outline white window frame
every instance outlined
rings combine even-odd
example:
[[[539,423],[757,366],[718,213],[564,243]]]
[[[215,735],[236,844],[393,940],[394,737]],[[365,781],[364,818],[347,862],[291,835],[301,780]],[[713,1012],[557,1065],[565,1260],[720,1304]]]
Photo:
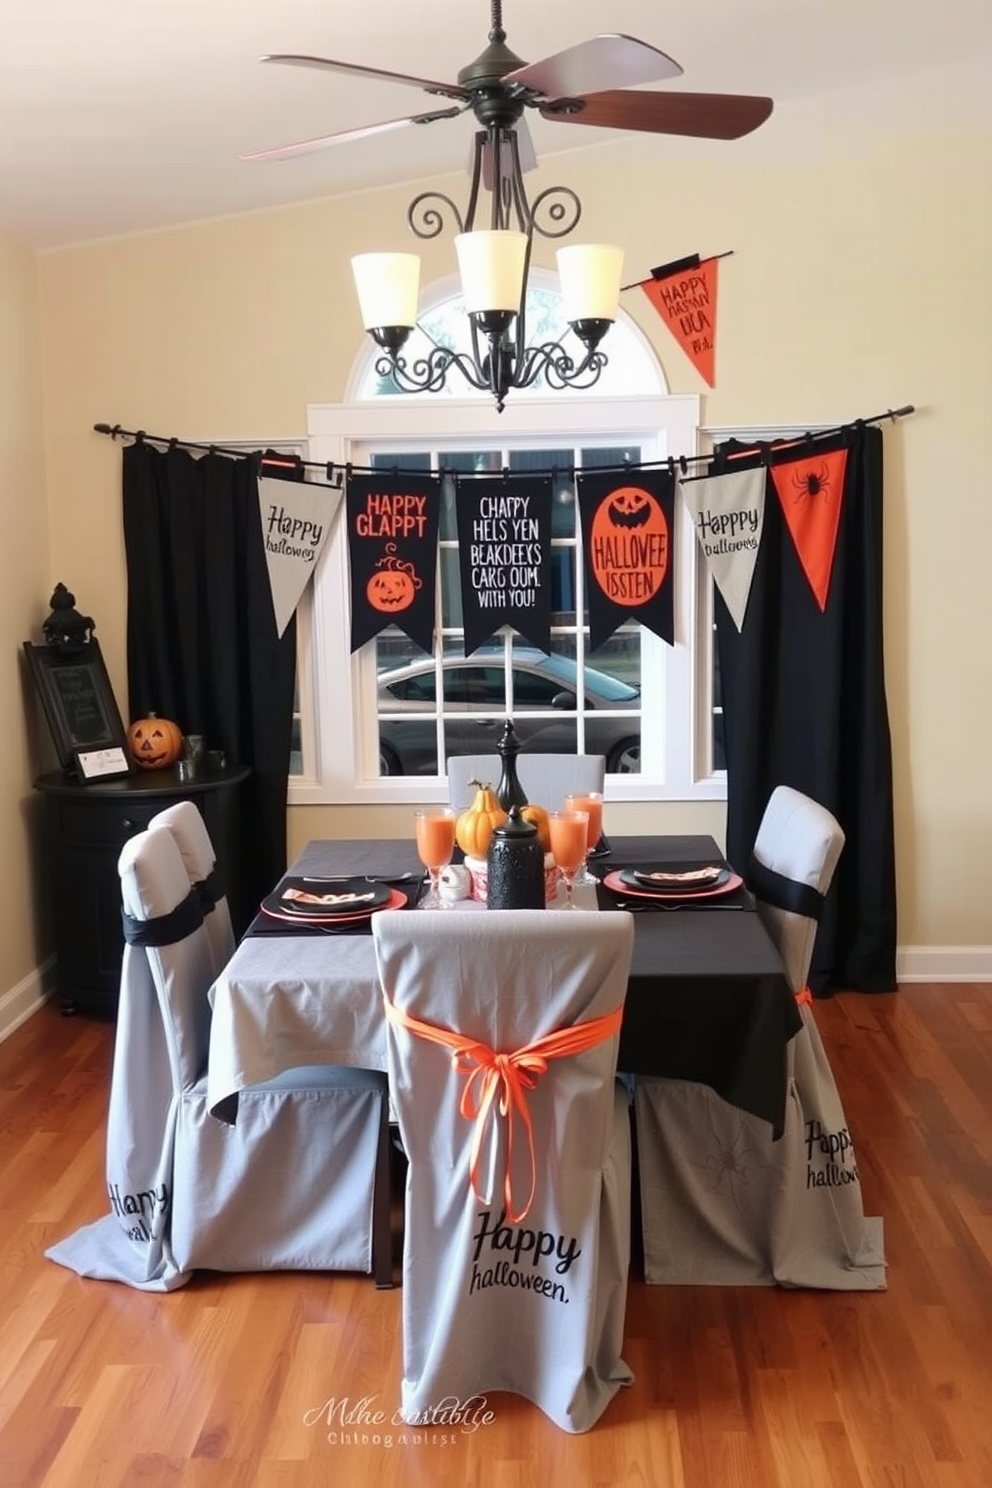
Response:
[[[307,414],[308,458],[322,464],[365,466],[372,446],[377,453],[468,447],[508,440],[535,448],[638,442],[645,460],[696,455],[699,426],[699,398],[693,395],[571,399],[562,394],[550,399],[520,399],[498,415],[490,402],[477,399],[386,398],[362,403],[310,405]],[[350,655],[349,574],[343,503],[317,568],[309,601],[300,608],[300,698],[310,703],[303,731],[304,762],[312,769],[289,780],[289,804],[412,804],[446,799],[445,777],[378,777],[374,646]],[[608,777],[608,800],[723,800],[727,791],[724,773],[712,773],[707,673],[696,667],[697,655],[708,667],[712,649],[707,623],[709,585],[703,582],[693,526],[679,499],[675,515],[674,648],[645,630],[642,657],[645,668],[658,663],[664,671],[664,686],[647,691],[642,716],[641,773]]]

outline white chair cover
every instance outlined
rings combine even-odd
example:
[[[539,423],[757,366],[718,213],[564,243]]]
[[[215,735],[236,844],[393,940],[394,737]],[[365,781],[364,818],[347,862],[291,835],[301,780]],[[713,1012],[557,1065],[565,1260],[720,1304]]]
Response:
[[[213,979],[213,954],[197,896],[170,830],[161,828],[139,834],[125,846],[119,861],[125,915],[154,932],[176,934],[175,920],[185,920],[180,937],[164,945],[125,945],[108,1125],[107,1168],[111,1213],[48,1250],[48,1256],[82,1275],[124,1282],[144,1290],[166,1291],[185,1284],[192,1269],[243,1270],[291,1268],[372,1270],[375,1185],[388,1175],[387,1089],[382,1073],[325,1068],[293,1071],[278,1081],[241,1092],[236,1126],[227,1126],[208,1115],[205,1074],[210,1015],[208,991]],[[378,1195],[388,1203],[388,1182]]]
[[[553,811],[561,808],[565,796],[570,793],[603,792],[605,775],[605,757],[599,755],[538,754],[519,753],[516,762],[518,778],[529,801]],[[491,783],[495,790],[501,777],[502,762],[498,753],[448,757],[447,767],[450,804],[457,809],[465,809],[473,800],[476,790],[470,783],[473,779]]]
[[[550,1060],[526,1098],[533,1125],[534,1170],[519,1115],[514,1122],[512,1160],[508,1157],[506,1121],[496,1122],[497,1143],[482,1146],[478,1196],[469,1177],[474,1124],[458,1110],[467,1077],[453,1069],[451,1050],[390,1021],[387,1026],[390,1080],[408,1159],[403,1272],[403,1415],[412,1423],[444,1399],[505,1389],[530,1399],[565,1431],[590,1429],[631,1372],[621,1356],[629,1256],[630,1140],[628,1096],[616,1078],[617,1031],[580,1053]],[[386,1006],[508,1054],[542,1037],[623,1008],[632,943],[632,920],[626,913],[506,912],[464,914],[378,915],[372,928]],[[512,1186],[509,1206],[504,1187],[508,1173]],[[533,1203],[525,1206],[533,1175]]]
[[[816,917],[782,905],[790,901],[810,910],[826,894],[845,840],[839,824],[822,806],[790,788],[778,786],[769,801],[754,846],[756,894],[776,894],[779,905],[758,897],[758,910],[775,941],[800,1005],[803,1027],[789,1046],[788,1091],[784,1135],[776,1142],[766,1123],[729,1105],[708,1087],[688,1081],[636,1079],[635,1111],[646,1281],[653,1283],[803,1286],[844,1290],[884,1289],[886,1282],[881,1219],[864,1217],[854,1146],[805,987],[816,933]]]
[[[194,804],[188,800],[175,803],[155,815],[148,824],[150,831],[162,826],[170,831],[180,852],[190,884],[200,895],[204,919],[211,945],[214,976],[218,975],[233,954],[235,943],[228,901],[215,877],[216,855],[204,819]]]

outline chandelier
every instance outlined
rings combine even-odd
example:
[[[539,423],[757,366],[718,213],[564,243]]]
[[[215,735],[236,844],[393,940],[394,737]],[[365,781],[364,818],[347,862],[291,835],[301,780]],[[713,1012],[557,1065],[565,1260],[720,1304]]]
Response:
[[[420,260],[416,253],[366,253],[351,259],[364,326],[382,351],[374,369],[402,392],[440,392],[451,370],[455,368],[471,387],[492,394],[501,413],[509,390],[530,387],[540,376],[554,390],[592,387],[608,360],[598,347],[616,318],[624,250],[607,244],[570,245],[556,251],[565,319],[581,346],[574,356],[560,340],[529,345],[525,311],[533,234],[555,240],[572,232],[581,217],[581,201],[572,189],[555,185],[541,192],[530,205],[525,191],[515,119],[508,122],[504,113],[475,134],[470,190],[464,218],[452,199],[440,192],[420,193],[406,211],[409,228],[421,239],[437,238],[450,220],[458,230],[454,240],[470,335],[470,352],[441,345],[417,322]],[[415,326],[431,341],[431,351],[409,364],[401,353]],[[475,227],[481,200],[489,193],[489,226]]]

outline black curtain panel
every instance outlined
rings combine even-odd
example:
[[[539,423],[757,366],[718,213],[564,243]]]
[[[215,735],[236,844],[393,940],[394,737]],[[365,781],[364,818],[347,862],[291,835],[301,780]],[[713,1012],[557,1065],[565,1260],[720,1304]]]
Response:
[[[764,525],[745,622],[740,633],[718,591],[715,602],[728,778],[727,852],[731,861],[746,868],[764,809],[774,787],[784,783],[815,798],[836,815],[847,839],[820,923],[810,975],[810,989],[820,997],[836,990],[887,991],[895,988],[896,911],[891,750],[884,677],[882,617],[882,433],[878,428],[856,424],[830,437],[766,456],[779,468],[779,481],[767,478]],[[830,572],[807,551],[805,568],[793,536],[804,502],[835,503],[826,532],[836,523],[836,540]],[[755,464],[755,459],[732,457],[738,446],[729,442],[718,449],[713,472]],[[831,457],[846,450],[844,462]]]
[[[242,881],[246,904],[258,904],[286,867],[286,807],[296,665],[296,620],[278,637],[263,546],[254,460],[207,454],[198,458],[179,448],[160,450],[141,440],[123,451],[123,519],[128,590],[127,655],[130,717],[135,718],[153,711],[176,722],[184,732],[204,734],[207,749],[223,749],[229,763],[251,767],[242,798],[244,815]]]

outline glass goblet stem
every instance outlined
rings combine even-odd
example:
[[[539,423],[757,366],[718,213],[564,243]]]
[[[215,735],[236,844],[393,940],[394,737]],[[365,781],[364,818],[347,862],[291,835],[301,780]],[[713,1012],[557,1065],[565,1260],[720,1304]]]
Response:
[[[565,886],[566,896],[566,902],[563,908],[567,910],[575,910],[574,895],[574,886],[577,870],[576,868],[560,868],[561,876]]]

